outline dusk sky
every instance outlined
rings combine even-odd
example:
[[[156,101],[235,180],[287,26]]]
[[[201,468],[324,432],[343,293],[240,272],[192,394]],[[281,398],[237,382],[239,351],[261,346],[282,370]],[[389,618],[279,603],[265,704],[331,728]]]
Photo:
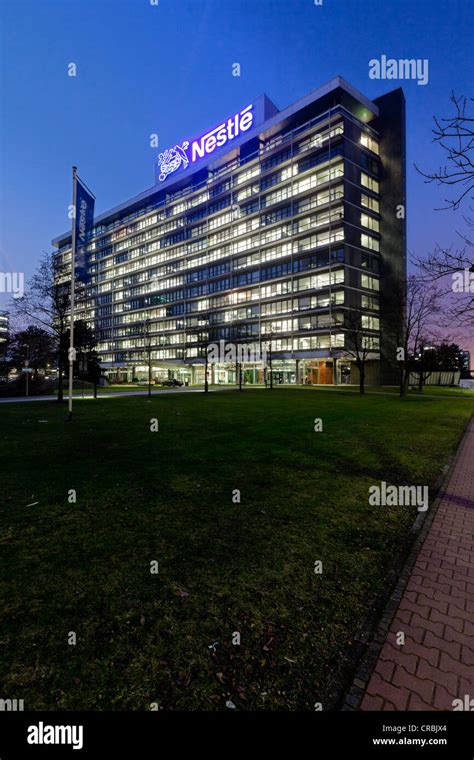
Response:
[[[205,129],[266,93],[281,109],[338,74],[371,98],[402,85],[407,102],[408,246],[411,253],[424,254],[436,244],[456,243],[456,229],[463,229],[462,212],[436,211],[446,196],[445,189],[426,184],[413,168],[415,160],[423,169],[437,169],[445,157],[431,137],[433,113],[441,117],[450,114],[450,93],[473,96],[472,0],[324,0],[320,7],[312,0],[163,0],[152,6],[149,0],[28,0],[18,3],[4,1],[1,5],[1,120],[0,270],[32,274],[42,250],[51,250],[51,239],[71,226],[66,212],[71,201],[71,168],[74,163],[96,196],[96,213],[100,213],[154,184],[154,160],[158,151],[150,147],[149,134],[158,132],[160,149]],[[375,81],[369,78],[369,60],[379,57],[429,59],[429,82],[424,86],[414,81]],[[77,77],[67,76],[69,63],[77,64]],[[232,64],[240,63],[241,77],[232,76]],[[5,307],[11,297],[0,293],[0,307]],[[467,335],[461,344],[474,347]]]

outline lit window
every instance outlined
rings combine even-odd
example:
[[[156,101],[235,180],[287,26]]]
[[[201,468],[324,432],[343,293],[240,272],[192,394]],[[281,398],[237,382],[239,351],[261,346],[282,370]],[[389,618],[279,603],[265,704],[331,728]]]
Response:
[[[362,336],[362,345],[363,349],[380,350],[380,341],[378,337],[372,336]]]
[[[365,247],[375,251],[379,251],[380,246],[379,245],[379,241],[375,238],[369,235],[361,234],[361,245]]]
[[[361,226],[366,227],[376,232],[379,232],[379,222],[375,218],[363,213],[361,215]]]
[[[366,195],[367,194],[361,193],[361,205],[369,209],[374,212],[379,213],[379,201]]]
[[[378,181],[374,179],[365,173],[361,171],[361,185],[367,188],[373,192],[378,193],[379,191],[379,185]]]
[[[379,318],[374,316],[368,315],[362,315],[361,320],[361,325],[363,329],[379,330],[380,327]]]
[[[379,282],[378,278],[373,277],[363,274],[361,276],[361,287],[378,291],[379,289]]]
[[[379,155],[379,145],[377,140],[368,135],[363,133],[360,140],[361,145]]]
[[[367,309],[377,311],[379,311],[379,304],[378,297],[373,296],[361,295],[361,305],[363,309]]]

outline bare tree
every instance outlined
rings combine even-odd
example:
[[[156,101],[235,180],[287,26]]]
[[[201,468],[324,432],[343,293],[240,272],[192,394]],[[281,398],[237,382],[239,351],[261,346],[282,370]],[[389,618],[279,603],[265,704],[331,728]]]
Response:
[[[346,316],[345,322],[347,342],[346,348],[346,352],[353,357],[359,372],[359,389],[361,394],[365,394],[366,365],[371,353],[373,352],[373,340],[367,334],[367,330],[363,326],[362,313],[352,309]]]
[[[467,228],[467,233],[457,231],[459,246],[452,245],[447,247],[438,245],[426,256],[418,256],[415,260],[422,274],[432,281],[437,281],[464,271],[474,272],[474,243],[470,230],[474,230],[473,207],[469,205],[474,198],[474,118],[467,112],[474,99],[452,94],[450,99],[454,110],[453,114],[445,118],[434,117],[433,142],[437,143],[445,155],[445,162],[436,171],[430,172],[421,171],[415,163],[415,167],[428,183],[434,183],[449,189],[449,196],[444,199],[445,205],[440,210],[448,210],[457,211],[467,206],[468,212],[462,216]],[[458,320],[461,324],[474,323],[474,289],[468,288],[462,291],[459,298],[451,299],[445,314],[447,321]],[[452,283],[446,290],[446,294],[453,295]]]
[[[235,320],[235,309],[234,311],[234,318],[230,330],[230,336],[235,354],[235,362],[236,384],[238,387],[239,391],[242,391],[243,369],[242,367],[241,356],[240,329]]]
[[[54,340],[56,351],[58,367],[58,403],[63,401],[63,385],[64,355],[67,345],[68,335],[67,328],[69,319],[70,297],[70,290],[69,283],[64,278],[65,272],[53,255],[44,252],[35,273],[29,281],[24,296],[13,300],[13,308],[17,316],[33,325],[41,327],[51,334]]]
[[[273,348],[272,350],[273,331],[271,330],[265,334],[266,362],[266,367],[264,368],[265,378],[265,387],[273,391]]]
[[[441,294],[439,289],[412,275],[405,281],[400,281],[393,289],[384,305],[384,329],[388,339],[389,355],[385,354],[384,358],[391,364],[398,367],[399,374],[400,396],[405,396],[409,378],[410,372],[414,367],[413,358],[419,354],[430,338],[434,338],[435,321],[440,309]],[[400,320],[400,305],[402,305],[403,318]]]
[[[447,118],[441,118],[433,117],[435,126],[433,130],[434,137],[432,141],[438,143],[446,155],[446,163],[434,172],[424,172],[415,166],[429,184],[433,182],[441,185],[451,187],[455,189],[454,195],[445,199],[446,206],[442,208],[457,211],[465,199],[474,197],[474,163],[472,158],[474,147],[474,118],[466,114],[467,105],[474,102],[474,98],[457,97],[453,92],[450,99],[455,111],[454,115]]]
[[[237,344],[235,348],[236,352],[236,377],[238,384],[239,391],[242,391],[242,381],[243,375],[242,364],[239,360],[239,345]]]
[[[204,379],[204,392],[207,393],[209,392],[209,384],[208,380],[209,366],[209,342],[207,342],[205,346],[205,356]]]
[[[425,257],[420,256],[415,258],[415,262],[422,276],[424,276],[427,282],[439,282],[443,287],[443,293],[446,298],[446,303],[444,313],[444,323],[450,327],[454,325],[463,326],[472,326],[474,321],[474,243],[468,242],[464,247],[459,248],[435,246],[434,250]],[[472,247],[472,252],[468,249]]]
[[[421,393],[426,382],[433,372],[433,367],[428,366],[433,363],[429,361],[429,357],[430,349],[434,348],[431,344],[432,342],[425,337],[421,337],[419,349],[417,354],[413,356],[413,370],[418,376],[418,391]]]
[[[209,360],[209,354],[214,344],[211,338],[209,319],[209,315],[207,312],[206,319],[205,331],[201,332],[199,336],[200,340],[201,352],[204,351],[204,393],[209,393],[209,366],[213,364]]]

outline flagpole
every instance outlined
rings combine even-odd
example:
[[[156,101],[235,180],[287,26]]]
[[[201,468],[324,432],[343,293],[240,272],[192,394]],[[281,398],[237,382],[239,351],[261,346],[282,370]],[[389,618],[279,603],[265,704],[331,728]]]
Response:
[[[69,356],[69,388],[68,411],[68,421],[72,421],[72,406],[73,384],[74,350],[74,317],[75,295],[75,265],[76,243],[76,215],[77,211],[76,207],[77,193],[77,167],[73,166],[73,209],[72,232],[72,245],[71,268],[71,296],[70,319],[70,333]]]

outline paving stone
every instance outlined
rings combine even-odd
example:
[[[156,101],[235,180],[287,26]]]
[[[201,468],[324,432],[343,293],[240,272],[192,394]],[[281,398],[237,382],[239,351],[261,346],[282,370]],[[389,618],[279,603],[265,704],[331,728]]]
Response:
[[[474,692],[474,509],[469,508],[474,501],[474,420],[472,420],[458,450],[435,516],[424,539],[403,593],[397,592],[395,599],[400,601],[360,707],[364,710],[453,710],[453,700]],[[396,637],[399,631],[403,631],[406,637],[404,646],[397,646]]]

